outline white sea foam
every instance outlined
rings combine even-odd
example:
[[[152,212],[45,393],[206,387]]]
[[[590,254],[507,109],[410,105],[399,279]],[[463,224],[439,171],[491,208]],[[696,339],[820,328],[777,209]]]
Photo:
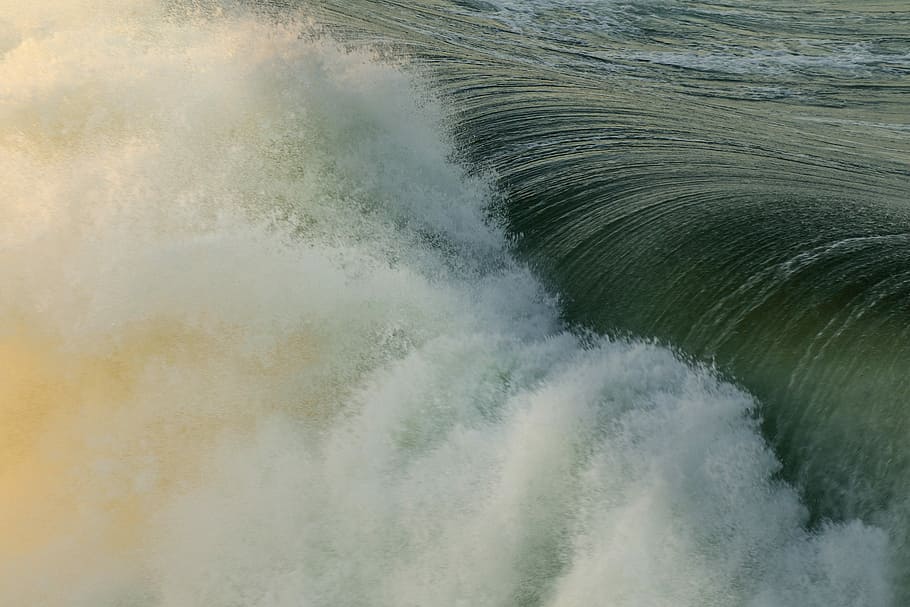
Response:
[[[806,533],[805,512],[793,490],[772,480],[778,465],[756,431],[750,397],[653,345],[602,340],[588,347],[561,329],[552,303],[528,271],[511,259],[501,232],[485,223],[488,187],[449,162],[434,103],[420,104],[406,75],[363,56],[299,38],[300,24],[281,26],[242,16],[196,17],[154,5],[65,1],[48,6],[1,2],[0,49],[0,496],[0,604],[40,606],[541,605],[885,605],[889,602],[887,537],[856,522]]]

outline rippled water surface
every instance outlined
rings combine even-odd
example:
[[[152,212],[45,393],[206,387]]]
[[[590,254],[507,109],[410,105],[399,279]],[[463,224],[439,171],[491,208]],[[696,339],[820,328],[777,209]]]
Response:
[[[786,477],[802,486],[816,521],[856,516],[892,520],[904,544],[910,452],[906,451],[910,288],[910,137],[910,12],[900,3],[811,2],[807,3],[549,2],[425,3],[414,10],[389,2],[360,2],[354,7],[322,3],[333,24],[350,39],[382,40],[426,67],[452,102],[454,124],[468,158],[494,170],[507,201],[510,230],[518,246],[563,297],[563,312],[569,320],[610,333],[655,337],[719,368],[760,397],[766,434],[784,460]]]

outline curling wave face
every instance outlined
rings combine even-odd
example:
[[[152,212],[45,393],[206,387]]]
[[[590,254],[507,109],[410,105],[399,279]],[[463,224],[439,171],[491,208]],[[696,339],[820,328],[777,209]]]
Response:
[[[507,203],[508,228],[522,256],[559,295],[566,320],[606,334],[654,337],[718,368],[760,398],[764,434],[784,463],[783,476],[800,488],[815,524],[858,517],[888,527],[905,571],[910,571],[910,459],[907,396],[910,391],[910,130],[910,14],[904,4],[889,2],[682,2],[659,0],[565,2],[561,0],[466,2],[426,0],[413,9],[382,0],[346,2],[318,2],[336,34],[352,41],[382,42],[391,54],[411,56],[450,102],[452,127],[467,160],[492,169]]]
[[[396,69],[303,35],[306,19],[229,14],[215,6],[66,0],[48,8],[4,1],[0,29],[0,283],[0,604],[40,606],[323,605],[888,605],[892,595],[888,533],[854,520],[806,531],[808,513],[791,487],[774,478],[780,466],[759,433],[750,396],[660,347],[632,340],[582,339],[564,330],[557,310],[528,269],[516,262],[492,218],[490,184],[452,164],[439,121],[442,111]]]

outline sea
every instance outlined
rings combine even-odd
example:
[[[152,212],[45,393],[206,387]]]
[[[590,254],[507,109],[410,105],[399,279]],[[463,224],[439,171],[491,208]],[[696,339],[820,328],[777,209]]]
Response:
[[[901,0],[0,0],[0,604],[4,607],[896,607],[910,604],[910,4]]]

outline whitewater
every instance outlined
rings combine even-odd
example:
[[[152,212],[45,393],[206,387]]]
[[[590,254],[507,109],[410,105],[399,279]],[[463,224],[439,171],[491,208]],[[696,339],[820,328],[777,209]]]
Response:
[[[893,604],[894,558],[886,530],[854,519],[811,527],[796,489],[779,478],[780,464],[760,434],[755,400],[742,389],[656,343],[569,331],[560,319],[560,302],[515,255],[503,227],[494,178],[456,163],[446,109],[403,62],[389,63],[366,50],[342,50],[303,12],[269,17],[197,3],[96,0],[0,4],[0,606],[501,606],[884,606]]]

